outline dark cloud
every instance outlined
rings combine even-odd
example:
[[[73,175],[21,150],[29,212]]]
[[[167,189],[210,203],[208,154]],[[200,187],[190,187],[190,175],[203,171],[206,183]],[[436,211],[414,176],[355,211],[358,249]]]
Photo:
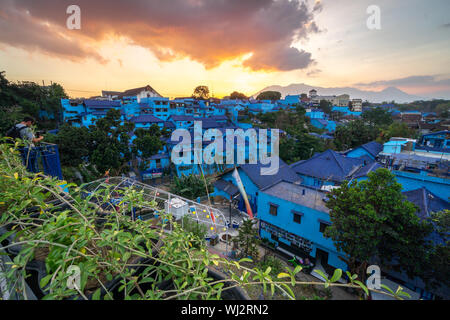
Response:
[[[65,31],[58,27],[49,25],[46,21],[37,20],[25,11],[19,11],[11,8],[7,11],[0,10],[0,42],[5,44],[30,50],[37,49],[51,55],[58,56],[74,61],[78,61],[89,55],[104,64],[105,60],[98,54],[89,48],[79,40],[61,35]],[[1,4],[0,9],[3,9]]]
[[[111,35],[125,36],[134,43],[152,50],[160,60],[165,61],[186,57],[200,62],[208,68],[216,67],[225,60],[232,59],[248,53],[254,53],[244,65],[254,70],[266,69],[283,71],[306,68],[313,62],[310,53],[291,47],[292,41],[307,38],[308,34],[320,32],[314,21],[314,15],[322,10],[320,2],[316,2],[312,8],[307,4],[298,0],[173,0],[97,1],[85,0],[70,1],[34,0],[2,0],[0,4],[0,42],[28,49],[38,49],[47,53],[75,60],[84,57],[93,57],[101,61],[101,57],[87,46],[91,42],[103,39]],[[67,7],[75,3],[80,6],[82,17],[82,30],[76,31],[66,29]],[[45,26],[42,22],[49,22],[52,27]]]

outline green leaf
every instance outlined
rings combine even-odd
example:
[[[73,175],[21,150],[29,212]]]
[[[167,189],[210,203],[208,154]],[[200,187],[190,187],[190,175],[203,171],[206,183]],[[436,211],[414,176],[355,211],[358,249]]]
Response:
[[[320,270],[316,269],[313,271],[315,272],[321,276],[327,281],[329,281],[328,278],[325,273]]]
[[[294,273],[294,275],[298,273],[303,269],[302,266],[298,265],[299,266],[296,266],[293,273]]]
[[[239,260],[239,263],[247,262],[251,263],[254,261],[252,259],[246,258],[241,258],[243,259]]]
[[[394,291],[387,286],[383,284],[381,284],[382,289],[383,288],[393,295],[394,295]]]
[[[50,274],[46,276],[41,279],[40,283],[40,287],[43,288],[46,286],[52,277],[52,274]]]
[[[367,296],[368,294],[369,296],[369,292],[366,286],[361,282],[357,280],[353,281],[357,284],[363,289]]]
[[[295,295],[291,288],[286,284],[281,284],[288,292],[290,296],[289,298],[292,300],[295,300]]]
[[[334,273],[331,279],[330,278],[330,282],[334,283],[335,282],[336,282],[341,278],[342,274],[342,270],[340,269],[336,269],[334,272]]]
[[[290,277],[290,275],[286,273],[279,273],[277,277],[278,278],[280,279]]]
[[[7,232],[0,236],[0,242],[1,242],[7,238],[15,232],[16,231],[12,230],[8,232]]]
[[[100,300],[100,295],[101,291],[100,288],[98,289],[93,293],[92,298],[94,300]]]
[[[407,294],[409,293],[402,291],[400,291],[396,293],[398,296],[402,297],[402,296],[404,297],[411,298],[410,294]]]

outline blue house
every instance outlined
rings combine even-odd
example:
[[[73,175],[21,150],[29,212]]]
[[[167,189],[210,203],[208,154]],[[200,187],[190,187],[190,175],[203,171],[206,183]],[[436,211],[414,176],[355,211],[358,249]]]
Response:
[[[152,115],[141,115],[133,117],[128,121],[134,123],[136,128],[150,128],[153,124],[157,124],[160,128],[163,128],[164,126],[165,121]]]
[[[426,134],[422,136],[420,140],[420,144],[430,147],[439,148],[450,148],[450,130],[446,130],[442,131]]]
[[[287,104],[296,104],[301,102],[300,97],[300,95],[287,95],[284,100]]]
[[[320,109],[307,109],[305,115],[305,116],[310,118],[311,119],[325,119],[327,118],[324,112]]]
[[[379,153],[378,159],[395,174],[398,182],[402,184],[404,191],[410,191],[422,187],[428,188],[428,190],[442,199],[448,201],[450,194],[450,154],[444,150],[440,152],[434,152],[426,149],[433,147],[421,146],[416,145],[415,140],[399,138],[396,138],[384,144],[383,151]]]
[[[319,119],[314,119],[311,119],[311,125],[317,128],[325,130],[328,132],[334,132],[336,129],[336,122],[331,120]]]
[[[343,253],[339,253],[335,247],[331,239],[323,236],[324,229],[332,223],[325,205],[326,194],[322,191],[285,181],[281,181],[261,190],[258,199],[258,217],[261,223],[260,232],[261,237],[268,240],[283,250],[300,257],[304,259],[307,258],[322,266],[327,270],[331,267],[346,270],[346,264],[338,257],[343,255]]]
[[[338,186],[345,180],[349,181],[356,178],[358,179],[364,176],[361,173],[367,174],[371,171],[378,169],[376,166],[366,168],[366,169],[371,168],[368,172],[362,169],[369,162],[367,160],[356,158],[347,157],[332,150],[328,150],[320,154],[317,154],[307,160],[300,161],[291,165],[291,167],[302,179],[302,185],[320,188],[323,186]]]
[[[383,145],[374,141],[372,141],[350,150],[345,153],[346,157],[357,158],[367,157],[374,161],[378,155],[383,149]]]
[[[189,128],[192,126],[193,126],[195,120],[193,116],[189,115],[171,115],[168,119],[167,121],[172,122],[175,126],[178,129],[182,128],[185,129]]]
[[[257,208],[258,196],[260,190],[273,184],[278,181],[285,180],[294,183],[300,183],[301,179],[296,174],[289,166],[280,159],[279,160],[279,169],[277,173],[273,175],[261,175],[261,168],[268,166],[257,163],[259,164],[246,164],[238,166],[237,168],[243,184],[254,212],[258,212]],[[228,170],[220,176],[220,180],[224,180],[236,185],[236,181],[232,175],[234,168]],[[243,212],[245,207],[243,202],[239,202],[239,207]],[[220,191],[221,190],[214,190],[220,192]]]
[[[86,112],[88,113],[99,112],[105,112],[105,113],[112,109],[121,109],[121,105],[120,101],[115,101],[95,100],[84,100],[84,104],[86,108]]]
[[[61,104],[63,111],[63,120],[74,126],[78,127],[81,126],[81,121],[83,114],[86,114],[86,109],[82,101],[81,100],[61,99]]]

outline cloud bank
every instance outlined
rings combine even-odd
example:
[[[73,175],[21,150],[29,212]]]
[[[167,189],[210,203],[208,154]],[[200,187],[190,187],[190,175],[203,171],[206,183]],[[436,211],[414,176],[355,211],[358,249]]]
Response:
[[[321,9],[321,4],[317,1],[314,5],[298,0],[163,0],[108,1],[98,0],[57,1],[47,0],[1,0],[0,5],[0,42],[11,46],[23,48],[29,51],[39,50],[47,54],[76,61],[88,58],[93,58],[104,64],[105,60],[94,48],[97,42],[112,37],[125,37],[132,43],[148,48],[162,61],[170,61],[187,57],[203,64],[207,69],[216,67],[224,61],[238,58],[251,53],[250,59],[244,60],[243,65],[253,70],[286,71],[308,68],[314,61],[309,52],[290,46],[295,41],[308,38],[310,34],[320,32],[314,21],[315,16]],[[69,30],[65,27],[68,16],[66,12],[67,6],[76,4],[81,8],[82,30]]]

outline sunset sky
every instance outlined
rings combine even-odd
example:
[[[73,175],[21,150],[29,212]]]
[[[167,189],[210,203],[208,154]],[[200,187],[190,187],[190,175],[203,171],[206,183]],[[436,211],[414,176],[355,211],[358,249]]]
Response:
[[[61,83],[72,97],[100,95],[101,90],[120,91],[149,84],[165,97],[190,96],[197,85],[207,85],[216,97],[227,95],[236,90],[251,95],[269,85],[286,85],[297,83],[326,87],[352,86],[367,90],[380,90],[389,86],[394,86],[411,94],[431,97],[450,92],[450,1],[446,0],[325,0],[321,1],[273,0],[127,0],[104,1],[72,0],[68,1],[32,0],[0,0],[0,71],[4,70],[8,79]],[[66,26],[67,6],[77,4],[81,9],[81,30],[69,30]],[[368,5],[378,5],[381,10],[381,30],[369,30],[365,24],[370,15],[366,12]]]

